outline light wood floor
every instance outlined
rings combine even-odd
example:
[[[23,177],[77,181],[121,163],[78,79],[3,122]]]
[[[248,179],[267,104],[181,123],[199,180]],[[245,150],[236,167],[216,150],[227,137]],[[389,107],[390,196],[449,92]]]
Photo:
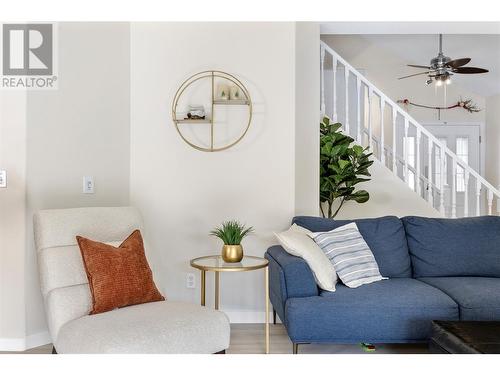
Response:
[[[264,353],[265,348],[264,343],[264,326],[261,324],[231,324],[231,342],[227,353],[234,354],[255,354]],[[351,344],[345,344],[339,345],[335,344],[310,344],[310,345],[299,345],[299,353],[304,354],[361,354],[365,353],[359,345]],[[276,354],[292,354],[292,344],[288,337],[282,324],[271,325],[271,353]],[[426,344],[384,344],[376,346],[376,351],[366,354],[411,354],[428,353]],[[49,344],[28,350],[22,353],[39,354],[50,354],[53,346]]]

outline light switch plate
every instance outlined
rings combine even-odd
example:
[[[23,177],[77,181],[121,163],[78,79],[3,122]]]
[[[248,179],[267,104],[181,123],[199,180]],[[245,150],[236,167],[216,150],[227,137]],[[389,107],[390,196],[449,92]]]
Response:
[[[83,179],[83,193],[86,194],[93,194],[94,192],[94,181],[92,176],[84,176]]]
[[[0,170],[0,188],[6,188],[7,186],[7,174],[6,170]]]

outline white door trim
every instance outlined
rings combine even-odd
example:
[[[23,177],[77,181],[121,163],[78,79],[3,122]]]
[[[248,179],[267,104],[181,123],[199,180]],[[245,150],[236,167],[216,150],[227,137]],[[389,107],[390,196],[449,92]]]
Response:
[[[468,122],[460,122],[438,121],[432,121],[430,122],[421,122],[420,124],[425,127],[430,126],[479,126],[480,141],[479,148],[479,158],[480,156],[479,165],[479,173],[484,179],[485,163],[485,123],[480,121]]]

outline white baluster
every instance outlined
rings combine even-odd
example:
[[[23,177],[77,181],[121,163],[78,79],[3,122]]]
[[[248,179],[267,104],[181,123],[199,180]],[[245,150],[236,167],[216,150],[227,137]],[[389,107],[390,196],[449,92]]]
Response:
[[[481,182],[476,177],[476,216],[480,216],[481,214],[480,200],[481,190]]]
[[[392,163],[392,168],[393,172],[397,177],[397,145],[396,138],[397,130],[396,126],[397,120],[397,112],[395,107],[392,107],[392,152],[393,156]]]
[[[380,159],[381,163],[385,166],[385,150],[384,131],[384,117],[385,105],[385,101],[381,95],[380,98],[380,148]]]
[[[407,142],[409,125],[409,121],[407,117],[405,117],[404,128],[403,150],[404,166],[404,180],[408,185],[408,172],[408,151]]]
[[[469,191],[468,185],[469,187],[469,177],[470,179],[469,171],[464,168],[464,215],[462,216],[467,217],[469,216],[469,211],[468,213],[469,207],[469,194],[468,189]]]
[[[428,180],[427,201],[433,206],[434,206],[433,197],[433,178],[432,161],[433,143],[431,138],[429,135],[428,140],[428,177],[427,175]]]
[[[492,215],[492,211],[493,195],[493,191],[488,189],[488,215]]]
[[[361,81],[359,76],[356,76],[356,90],[357,96],[356,94],[357,100],[357,142],[361,145],[363,144],[362,140],[361,123],[361,105],[362,101],[361,96]]]
[[[373,91],[371,87],[369,87],[368,96],[368,123],[369,143],[369,148],[372,153],[373,151],[373,139],[372,118],[372,103]]]
[[[452,164],[452,187],[451,185],[452,193],[452,199],[451,216],[452,218],[456,218],[456,191],[457,171],[457,162],[455,158],[451,158]]]
[[[415,178],[416,188],[416,192],[420,197],[421,195],[421,189],[420,180],[421,174],[420,169],[421,171],[420,154],[420,148],[421,130],[417,126],[416,131],[417,129],[416,140],[416,169]]]
[[[444,188],[446,175],[447,171],[445,169],[445,158],[444,145],[440,143],[440,161],[439,159],[440,165],[440,172],[441,170],[440,177],[440,211],[442,215],[445,215],[444,194]]]
[[[325,117],[326,107],[325,102],[324,83],[325,85],[324,78],[324,67],[325,53],[325,49],[324,45],[321,45],[320,50],[320,55],[321,61],[320,59],[321,67],[321,109],[320,107],[321,114],[321,118]]]
[[[344,74],[345,80],[345,122],[344,126],[345,132],[348,136],[350,134],[349,123],[349,70],[346,65],[345,67],[344,65],[344,70],[345,76]]]
[[[337,60],[336,58],[332,56],[333,63],[332,61],[333,74],[333,117],[332,119],[334,123],[338,122],[337,109],[337,90],[336,86],[337,82],[336,83],[337,69]]]

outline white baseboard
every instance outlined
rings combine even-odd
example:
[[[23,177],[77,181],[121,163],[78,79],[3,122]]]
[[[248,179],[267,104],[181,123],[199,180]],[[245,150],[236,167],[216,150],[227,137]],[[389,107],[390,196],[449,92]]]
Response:
[[[0,338],[0,351],[24,351],[25,349],[25,339],[23,338]]]
[[[26,348],[25,350],[44,345],[48,344],[52,342],[52,340],[48,331],[43,331],[45,332],[41,332],[27,336],[26,339]]]
[[[51,343],[51,338],[48,331],[44,331],[21,338],[0,338],[0,351],[24,351],[38,346],[45,345]]]

